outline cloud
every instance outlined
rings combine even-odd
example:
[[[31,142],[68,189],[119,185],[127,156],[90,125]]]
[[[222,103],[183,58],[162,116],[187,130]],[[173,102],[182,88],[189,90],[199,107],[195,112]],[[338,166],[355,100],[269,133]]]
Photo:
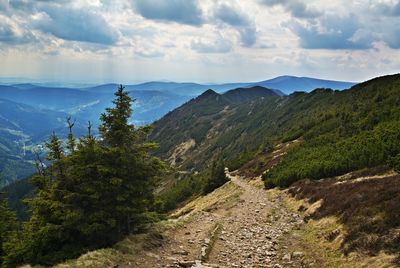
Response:
[[[290,12],[293,17],[300,18],[314,18],[320,16],[322,13],[314,9],[308,7],[305,3],[298,0],[260,0],[261,3],[268,6],[276,6],[280,5],[281,6],[288,12]]]
[[[225,39],[220,36],[217,39],[213,40],[206,40],[202,39],[192,40],[191,45],[191,49],[192,49],[200,53],[227,53],[231,51],[232,49],[232,45],[230,41]]]
[[[381,14],[381,15],[390,16],[400,16],[400,0],[395,1],[397,2],[391,4],[385,3],[378,3],[371,6],[372,10],[374,10]]]
[[[400,27],[399,29],[395,29],[385,34],[384,38],[387,45],[391,48],[396,49],[400,49]]]
[[[241,40],[242,45],[246,47],[250,47],[254,45],[257,39],[255,25],[246,14],[240,12],[232,7],[224,4],[217,6],[217,7],[214,13],[215,18],[221,22],[236,28],[240,34]]]
[[[251,47],[256,43],[257,39],[256,30],[254,27],[250,26],[239,29],[239,31],[241,38],[242,45],[246,47]]]
[[[148,19],[161,21],[168,22],[173,22],[195,26],[199,26],[203,24],[202,12],[198,5],[197,0],[132,0],[133,5],[136,11],[143,17]]]
[[[9,2],[5,0],[0,0],[0,13],[7,12],[9,9]]]
[[[43,7],[45,14],[35,21],[33,24],[35,28],[41,30],[42,32],[49,33],[61,39],[73,41],[77,41],[101,44],[106,45],[113,45],[119,40],[119,33],[106,22],[102,15],[93,11],[86,9],[81,9],[66,7],[59,5],[51,5]]]
[[[250,21],[248,17],[244,14],[239,13],[238,11],[231,7],[227,5],[223,4],[218,6],[215,11],[215,16],[220,20],[232,26],[246,26],[250,24]]]
[[[358,19],[354,16],[350,15],[346,17],[339,18],[341,17],[327,15],[319,19],[315,19],[309,20],[304,23],[294,20],[288,23],[284,24],[285,25],[300,38],[300,43],[301,47],[311,49],[331,49],[335,50],[340,49],[367,49],[372,47],[372,38],[370,35],[360,31],[360,25]]]
[[[151,49],[138,49],[134,52],[138,55],[145,58],[151,58],[162,57],[164,54],[161,52],[157,50]]]
[[[9,44],[14,45],[28,43],[34,40],[35,40],[35,38],[32,34],[32,33],[22,28],[10,19],[6,18],[7,17],[0,16],[0,42]]]

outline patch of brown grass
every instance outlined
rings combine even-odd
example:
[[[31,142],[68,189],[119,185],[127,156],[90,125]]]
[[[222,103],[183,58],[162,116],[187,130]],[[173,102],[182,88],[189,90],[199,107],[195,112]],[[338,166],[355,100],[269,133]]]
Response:
[[[289,193],[297,199],[307,199],[311,204],[319,201],[319,205],[307,216],[308,220],[318,220],[333,216],[338,219],[338,223],[342,225],[345,231],[340,247],[343,253],[347,254],[357,251],[366,253],[370,255],[377,255],[383,252],[400,256],[400,175],[388,172],[385,168],[376,168],[378,169],[365,170],[337,178],[331,178],[318,181],[303,180],[296,183],[289,189]]]
[[[142,234],[131,234],[111,248],[100,249],[88,252],[73,260],[69,260],[64,263],[54,266],[57,268],[102,268],[117,267],[122,263],[126,263],[130,264],[129,266],[133,265],[135,255],[142,250],[149,250],[161,246],[163,238],[161,234],[164,227],[156,225],[146,233]]]
[[[261,154],[255,157],[255,158],[248,162],[238,169],[238,173],[242,176],[249,177],[255,177],[260,176],[267,170],[271,168],[280,162],[282,158],[290,149],[299,144],[300,140],[298,139],[284,143],[279,144],[275,146],[272,152]]]
[[[201,196],[189,202],[189,203],[175,211],[170,217],[174,219],[181,218],[189,218],[200,211],[211,211],[215,210],[219,208],[224,208],[227,210],[234,205],[239,201],[239,197],[242,192],[241,188],[235,184],[231,182],[227,182],[222,186],[218,188],[212,192],[204,196]]]

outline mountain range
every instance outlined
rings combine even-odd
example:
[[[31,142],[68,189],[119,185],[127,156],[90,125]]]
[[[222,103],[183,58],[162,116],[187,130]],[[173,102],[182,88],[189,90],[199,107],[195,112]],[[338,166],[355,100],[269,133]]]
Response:
[[[53,131],[62,137],[66,137],[66,118],[71,115],[75,121],[74,133],[78,136],[84,135],[86,129],[86,125],[89,120],[97,127],[100,115],[106,107],[110,107],[117,84],[107,84],[83,88],[51,87],[27,83],[15,83],[17,84],[0,85],[0,156],[3,160],[0,166],[0,187],[30,174],[34,171],[33,165],[34,153],[38,144],[42,144]],[[134,111],[131,120],[136,125],[148,124],[163,117],[164,115],[201,94],[202,98],[208,94],[213,95],[225,92],[213,109],[217,109],[230,102],[233,106],[256,97],[282,96],[297,91],[309,91],[317,87],[329,87],[337,89],[349,88],[354,83],[325,80],[304,77],[282,76],[273,79],[252,83],[206,84],[166,82],[150,82],[134,85],[127,85],[126,89],[135,100],[133,107]],[[201,123],[201,128],[206,129],[207,127]],[[201,112],[207,112],[207,107]],[[213,105],[207,103],[208,108]],[[265,87],[271,88],[266,91]],[[200,130],[198,136],[202,135]]]

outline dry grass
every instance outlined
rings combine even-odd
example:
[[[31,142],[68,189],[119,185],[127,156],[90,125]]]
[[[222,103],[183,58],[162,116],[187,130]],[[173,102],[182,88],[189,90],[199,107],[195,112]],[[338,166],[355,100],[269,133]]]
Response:
[[[184,161],[186,153],[191,149],[196,146],[196,143],[194,139],[189,139],[189,140],[178,145],[174,150],[171,155],[168,159],[168,162],[173,166],[177,165],[178,163]]]
[[[238,169],[239,175],[249,178],[260,176],[266,171],[270,169],[281,161],[281,158],[292,148],[300,143],[299,139],[288,142],[279,144],[275,146],[272,152],[259,155]]]
[[[201,211],[212,211],[218,208],[225,208],[226,210],[232,207],[239,201],[239,197],[242,192],[240,187],[231,182],[224,183],[224,185],[205,196],[201,196],[190,202],[183,207],[179,209],[171,215],[171,218],[181,218],[179,217],[188,218],[194,214]]]
[[[317,243],[322,237],[323,243],[315,248],[322,248],[328,252],[339,252],[348,257],[344,258],[351,263],[355,260],[358,265],[355,267],[364,267],[361,265],[363,258],[368,259],[372,264],[368,267],[390,267],[390,265],[399,265],[400,245],[400,176],[384,168],[365,170],[348,174],[344,176],[317,181],[301,181],[296,183],[289,189],[289,193],[297,199],[288,205],[304,213],[307,224],[302,236],[309,243]],[[339,256],[333,257],[327,256],[328,260],[333,260],[328,267],[345,267],[338,264],[343,257]]]
[[[145,234],[133,234],[128,236],[123,240],[118,243],[112,248],[101,249],[89,252],[80,256],[78,259],[68,261],[62,264],[55,266],[57,268],[101,268],[118,267],[119,263],[129,264],[131,261],[132,267],[135,254],[143,250],[148,250],[160,246],[163,238],[160,232],[167,227],[161,224],[160,224],[155,226]]]

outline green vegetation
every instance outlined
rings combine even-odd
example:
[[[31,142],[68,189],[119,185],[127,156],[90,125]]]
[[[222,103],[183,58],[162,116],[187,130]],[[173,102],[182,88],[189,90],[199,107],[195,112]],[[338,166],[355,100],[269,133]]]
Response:
[[[391,167],[393,167],[396,172],[400,173],[400,154],[398,154],[398,155],[390,159],[390,163],[389,161]]]
[[[18,227],[15,215],[8,207],[8,205],[6,201],[2,199],[0,201],[0,266],[6,266],[7,264],[4,260],[5,252],[7,252],[7,249],[12,246],[10,242],[11,241],[15,239],[16,232]]]
[[[192,175],[186,175],[176,180],[174,184],[164,191],[157,196],[157,200],[156,205],[158,211],[164,213],[172,210],[176,208],[180,204],[192,197],[197,196],[203,194],[208,194],[228,181],[224,169],[225,167],[222,161],[214,161],[210,168],[198,174]]]
[[[222,159],[229,168],[237,167],[249,160],[256,154],[264,151],[270,147],[273,141],[260,130],[260,126],[273,130],[275,126],[269,127],[265,125],[269,119],[265,115],[273,112],[277,103],[281,98],[274,91],[260,87],[256,87],[243,94],[244,89],[236,89],[223,94],[218,94],[210,90],[171,112],[154,124],[154,128],[150,137],[160,144],[160,148],[155,152],[159,156],[166,159],[170,157],[176,146],[191,139],[196,141],[196,147],[188,151],[184,161],[180,165],[180,169],[202,171],[215,159]]]
[[[2,257],[4,257],[3,267],[12,267],[23,263],[51,265],[66,259],[76,257],[82,253],[92,249],[110,246],[131,232],[138,231],[148,219],[148,214],[153,207],[153,194],[156,178],[164,168],[163,163],[157,158],[150,156],[149,153],[156,145],[145,141],[149,127],[136,128],[128,123],[132,112],[131,108],[132,100],[121,86],[115,94],[114,107],[108,108],[101,117],[100,140],[92,135],[90,122],[87,135],[76,141],[72,133],[73,123],[69,122],[70,133],[65,149],[59,138],[54,133],[46,145],[48,152],[47,160],[52,164],[46,169],[43,163],[38,163],[38,174],[31,179],[36,188],[36,194],[29,202],[31,213],[30,220],[25,223],[18,238],[14,237]]]
[[[16,214],[18,220],[22,221],[26,221],[30,218],[28,206],[24,200],[28,198],[32,198],[34,195],[35,186],[31,182],[31,177],[27,177],[27,178],[13,182],[13,183],[3,188],[4,193],[7,197],[9,206]]]
[[[400,116],[398,92],[400,88],[399,76],[389,76],[364,83],[356,86],[349,91],[341,92],[337,99],[333,100],[330,108],[309,123],[307,127],[302,127],[303,133],[303,143],[289,152],[277,166],[264,176],[267,187],[286,187],[298,180],[307,178],[312,179],[320,179],[340,175],[354,170],[386,164],[392,165],[395,169],[398,168],[400,148]]]
[[[225,165],[220,161],[215,161],[212,163],[210,175],[207,181],[203,191],[205,193],[210,193],[210,192],[226,183],[228,180],[225,173]]]
[[[299,145],[290,149],[281,162],[267,172],[263,178],[267,187],[286,187],[298,180],[307,178],[318,179],[343,174],[353,170],[385,164],[391,165],[398,170],[400,147],[400,74],[377,78],[357,85],[348,90],[336,91],[329,89],[317,89],[309,93],[298,92],[285,97],[273,95],[262,98],[248,98],[244,101],[231,102],[223,95],[213,94],[212,102],[208,97],[202,96],[186,104],[156,123],[152,135],[160,144],[159,155],[168,158],[174,151],[176,145],[195,137],[196,126],[210,125],[201,132],[207,138],[181,156],[185,160],[179,163],[179,167],[186,170],[203,170],[212,159],[222,159],[230,169],[236,169],[253,159],[268,154],[274,145],[297,139],[301,141]],[[203,110],[214,111],[204,116],[195,116]],[[207,109],[207,104],[212,105],[214,110]]]
[[[166,189],[161,193],[157,196],[156,203],[156,207],[158,212],[164,213],[168,212],[176,208],[180,204],[192,197],[202,194],[205,183],[206,175],[206,171],[205,173],[193,175],[187,175],[180,178],[175,181],[173,185]]]

